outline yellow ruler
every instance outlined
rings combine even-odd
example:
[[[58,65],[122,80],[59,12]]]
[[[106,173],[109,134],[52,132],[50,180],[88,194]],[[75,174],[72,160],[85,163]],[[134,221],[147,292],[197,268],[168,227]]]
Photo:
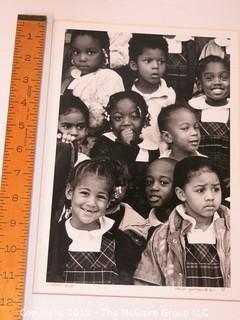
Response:
[[[12,72],[8,113],[7,120],[5,144],[3,159],[3,165],[0,198],[0,320],[4,320],[21,319],[21,310],[23,307],[25,274],[27,255],[28,238],[31,204],[32,179],[33,175],[36,139],[38,114],[40,94],[40,89],[45,41],[46,25],[46,16],[18,15]]]

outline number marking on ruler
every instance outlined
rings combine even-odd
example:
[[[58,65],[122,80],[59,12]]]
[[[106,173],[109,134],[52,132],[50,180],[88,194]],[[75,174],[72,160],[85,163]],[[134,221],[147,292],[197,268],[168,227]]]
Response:
[[[6,131],[0,198],[0,320],[4,320],[21,319],[21,310],[23,307],[25,272],[27,255],[28,235],[30,218],[32,182],[34,163],[40,90],[46,27],[46,16],[39,16],[19,15],[17,21],[16,37],[14,51],[12,73]]]

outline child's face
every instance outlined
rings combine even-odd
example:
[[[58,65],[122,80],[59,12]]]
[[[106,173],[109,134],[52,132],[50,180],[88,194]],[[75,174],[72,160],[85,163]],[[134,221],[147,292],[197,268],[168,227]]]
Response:
[[[87,125],[86,120],[83,114],[79,110],[75,109],[73,109],[70,113],[66,114],[61,114],[59,117],[58,126],[58,130],[63,134],[69,135],[71,136],[71,140],[77,140],[81,142],[85,139],[88,131],[87,129]]]
[[[152,85],[154,86],[159,84],[164,73],[166,69],[166,57],[164,53],[161,49],[155,48],[157,49],[148,48],[144,48],[143,51],[141,55],[139,55],[136,62],[131,62],[132,69],[137,71],[139,84],[144,85],[148,87]]]
[[[78,184],[73,191],[69,184],[66,190],[66,196],[68,200],[71,200],[72,210],[72,217],[71,222],[72,226],[78,229],[89,230],[95,229],[98,223],[98,220],[100,217],[105,215],[107,207],[109,203],[109,188],[107,179],[104,177],[100,177],[93,173],[87,173],[83,176],[82,176]]]
[[[223,63],[215,62],[209,62],[206,66],[206,67],[201,77],[201,83],[202,89],[206,97],[207,102],[211,105],[223,105],[227,103],[227,99],[229,95],[230,87],[230,76],[229,72],[225,67]]]
[[[173,164],[165,160],[159,160],[155,161],[149,165],[147,172],[146,183],[146,195],[149,205],[153,208],[157,208],[161,207],[165,203],[166,203],[172,198],[173,194],[172,188],[174,167]]]
[[[111,111],[110,116],[110,121],[112,128],[113,133],[116,135],[118,139],[122,141],[127,142],[137,141],[141,132],[143,124],[142,114],[141,116],[140,108],[136,106],[135,102],[127,98],[125,98],[120,100],[116,103]]]
[[[168,130],[169,138],[168,142],[172,144],[171,148],[177,152],[178,151],[187,155],[193,155],[197,151],[200,141],[201,136],[200,135],[199,125],[195,115],[192,112],[185,109],[179,109],[170,115],[168,126]]]
[[[209,224],[212,220],[213,215],[218,209],[221,203],[221,199],[222,195],[220,183],[218,176],[207,168],[201,168],[198,172],[194,173],[189,182],[185,185],[183,189],[177,190],[181,193],[180,198],[177,191],[178,198],[185,203],[186,210],[187,214],[193,217],[199,225]]]
[[[102,49],[99,41],[91,36],[89,35],[78,35],[74,40],[72,44],[72,57],[74,65],[80,70],[82,75],[88,74],[95,71],[101,67],[102,66],[103,58]]]

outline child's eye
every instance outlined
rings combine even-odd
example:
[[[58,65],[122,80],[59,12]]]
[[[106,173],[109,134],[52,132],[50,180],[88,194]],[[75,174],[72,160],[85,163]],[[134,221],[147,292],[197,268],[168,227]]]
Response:
[[[95,54],[98,53],[94,50],[88,50],[87,52],[87,56],[88,55],[90,56]]]
[[[140,116],[136,115],[132,115],[131,118],[133,121],[136,121],[140,119]]]
[[[220,185],[219,187],[215,187],[214,190],[216,192],[220,192],[221,190]]]
[[[180,128],[182,131],[186,131],[190,128],[188,126],[185,126]]]
[[[153,181],[151,179],[147,179],[146,182],[146,186],[148,186],[152,185]]]
[[[229,79],[229,74],[228,73],[225,73],[221,74],[220,79],[224,81],[230,80]]]
[[[97,199],[103,200],[107,200],[107,198],[108,200],[107,195],[101,195],[101,194],[97,196],[99,198]]]
[[[159,62],[158,63],[161,65],[166,63],[166,61],[162,59],[161,59],[157,61]]]
[[[87,197],[89,194],[89,192],[83,190],[79,192],[79,194],[85,197]]]
[[[62,127],[67,130],[71,129],[72,125],[70,124],[63,124]]]
[[[113,116],[113,120],[118,122],[121,121],[123,117],[121,116]]]
[[[160,184],[163,186],[165,186],[169,184],[169,181],[164,180],[160,180]]]
[[[204,191],[204,189],[202,188],[200,189],[196,189],[196,192],[199,193],[203,193]]]
[[[151,61],[151,59],[147,59],[149,58],[142,60],[146,63],[144,64],[149,64]]]
[[[73,55],[76,56],[80,53],[80,50],[78,49],[73,49],[72,52]]]
[[[84,124],[78,124],[77,127],[78,130],[81,130],[86,128],[86,125]]]

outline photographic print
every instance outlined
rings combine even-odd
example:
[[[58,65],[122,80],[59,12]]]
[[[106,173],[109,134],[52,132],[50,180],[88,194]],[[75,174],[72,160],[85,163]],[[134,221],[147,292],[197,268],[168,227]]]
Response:
[[[239,66],[237,36],[233,31],[180,29],[158,27],[126,26],[57,21],[54,26],[46,124],[46,138],[41,186],[41,202],[39,208],[38,242],[36,249],[34,292],[48,293],[90,295],[234,300],[238,299],[239,282],[236,271],[239,266],[236,251],[239,245],[236,185],[240,179],[236,169],[239,159],[239,95],[236,88],[239,83],[239,76],[235,71]]]

